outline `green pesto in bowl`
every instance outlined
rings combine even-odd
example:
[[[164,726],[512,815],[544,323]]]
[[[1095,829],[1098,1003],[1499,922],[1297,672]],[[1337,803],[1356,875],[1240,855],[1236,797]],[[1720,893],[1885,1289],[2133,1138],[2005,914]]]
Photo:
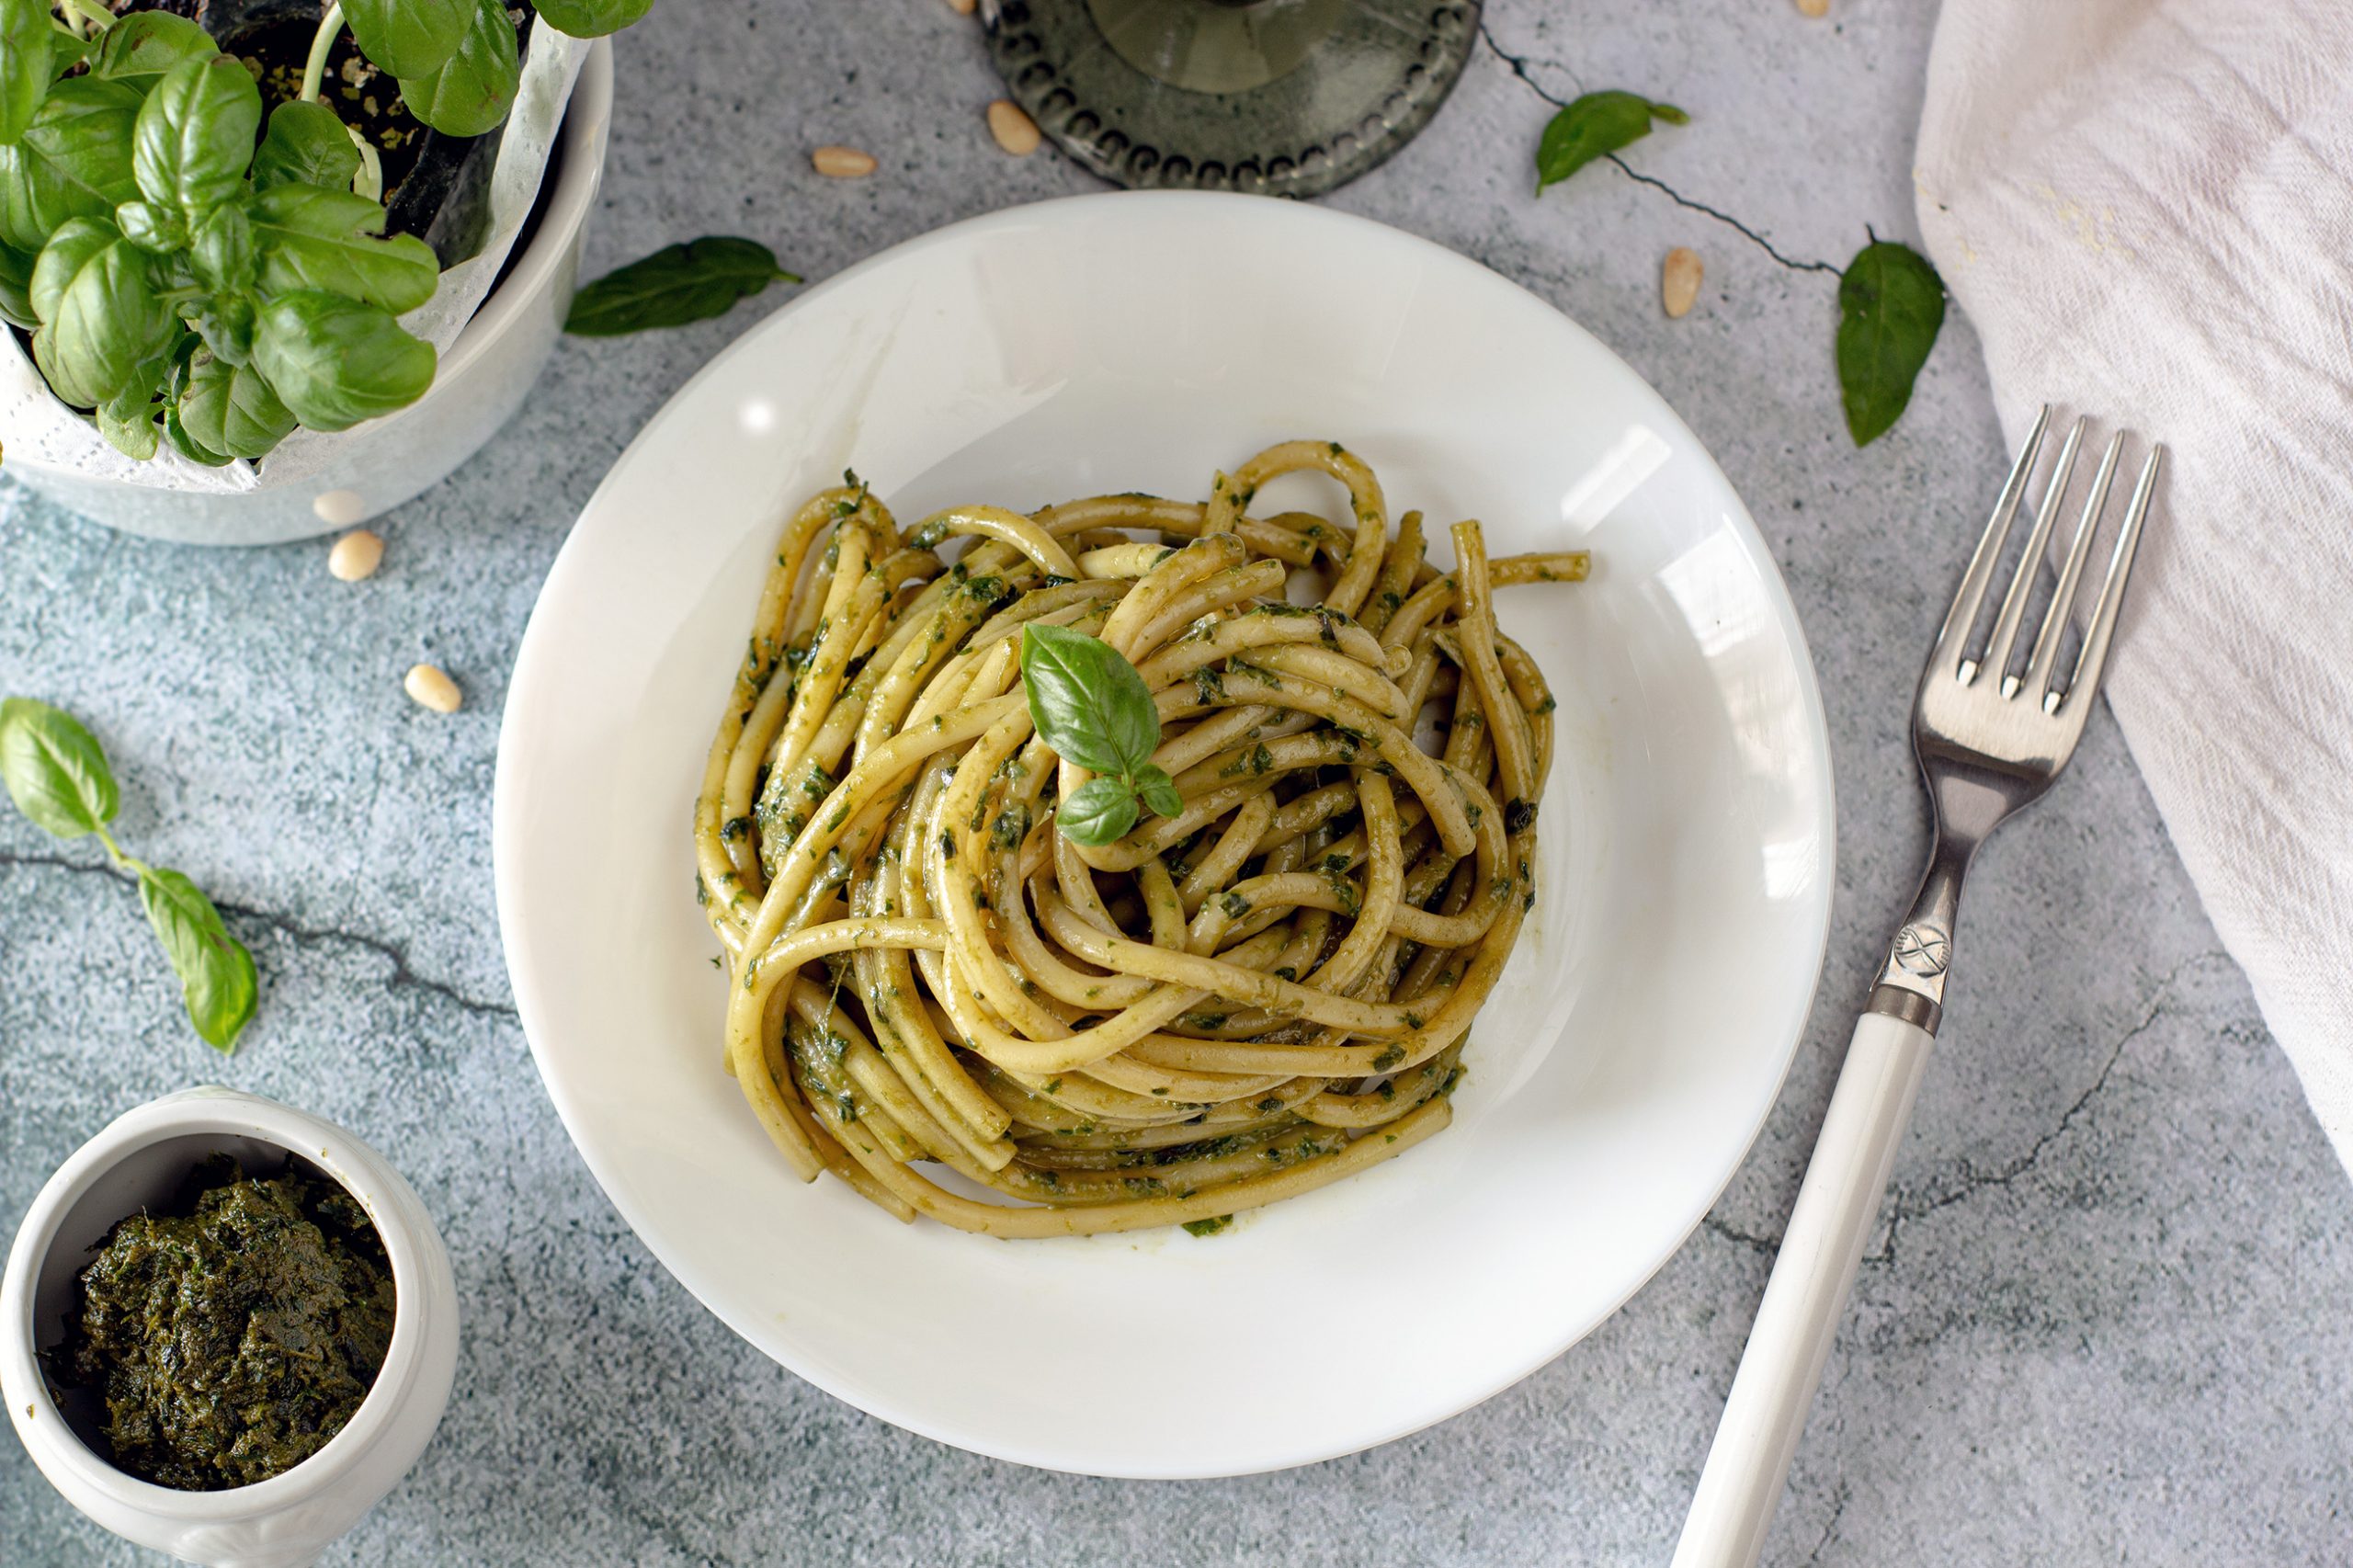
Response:
[[[181,1490],[218,1490],[251,1484],[284,1472],[324,1446],[356,1413],[382,1365],[393,1328],[396,1295],[389,1261],[364,1207],[338,1185],[289,1170],[269,1177],[250,1177],[231,1159],[217,1156],[198,1169],[171,1212],[141,1211],[116,1223],[79,1279],[63,1341],[47,1356],[51,1376],[61,1388],[85,1390],[103,1404],[102,1434],[111,1463],[142,1479]]]

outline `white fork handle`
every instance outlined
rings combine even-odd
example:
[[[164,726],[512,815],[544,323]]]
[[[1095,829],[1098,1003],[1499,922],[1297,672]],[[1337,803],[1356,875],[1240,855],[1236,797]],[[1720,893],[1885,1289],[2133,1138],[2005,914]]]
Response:
[[[1912,1023],[1869,1012],[1859,1019],[1673,1561],[1674,1568],[1751,1568],[1761,1551],[1869,1234],[1875,1224],[1898,1144],[1908,1121],[1933,1037]]]

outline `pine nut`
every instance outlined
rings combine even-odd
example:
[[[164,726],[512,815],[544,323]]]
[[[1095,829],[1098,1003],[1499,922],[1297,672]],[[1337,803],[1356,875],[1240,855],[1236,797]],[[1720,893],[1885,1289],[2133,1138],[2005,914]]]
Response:
[[[1009,100],[1000,99],[992,102],[986,110],[987,123],[992,136],[1004,152],[1015,156],[1026,156],[1035,152],[1040,144],[1040,133],[1034,120],[1017,105]]]
[[[810,157],[813,166],[820,175],[835,178],[858,178],[871,175],[878,166],[875,157],[858,149],[836,144],[816,148]]]
[[[326,563],[333,577],[345,582],[357,582],[369,577],[378,570],[385,546],[381,537],[370,530],[359,529],[345,535],[332,548]]]
[[[1821,18],[1827,14],[1829,7],[1829,0],[1795,0],[1796,7],[1802,16],[1811,18]]]
[[[1689,248],[1678,246],[1672,249],[1665,256],[1662,269],[1661,288],[1664,309],[1668,318],[1681,318],[1694,307],[1702,278],[1703,268],[1700,257]]]
[[[403,683],[406,693],[420,705],[438,713],[453,713],[460,708],[462,699],[460,688],[447,674],[433,665],[420,664],[410,668]]]

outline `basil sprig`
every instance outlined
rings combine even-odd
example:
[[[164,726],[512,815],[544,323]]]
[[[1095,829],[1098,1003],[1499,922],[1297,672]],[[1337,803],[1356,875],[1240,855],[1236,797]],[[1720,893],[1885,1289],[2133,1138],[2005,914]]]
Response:
[[[191,880],[177,870],[154,867],[122,852],[106,825],[117,815],[120,793],[100,745],[85,726],[63,710],[27,698],[0,700],[0,779],[25,817],[49,834],[68,840],[96,834],[114,864],[136,876],[145,913],[183,986],[185,1006],[196,1031],[208,1043],[227,1054],[256,1010],[258,977],[250,952],[229,933],[215,905]]]
[[[565,331],[577,335],[611,336],[687,324],[723,314],[741,300],[756,295],[777,281],[798,284],[801,277],[782,269],[770,248],[746,238],[708,235],[691,242],[669,245],[584,286],[575,296],[565,323]]]
[[[1038,732],[1058,756],[1097,775],[1061,803],[1055,816],[1060,832],[1078,844],[1097,846],[1113,842],[1131,829],[1140,816],[1139,802],[1164,817],[1180,815],[1184,803],[1168,773],[1149,760],[1160,742],[1160,726],[1151,693],[1132,663],[1100,639],[1063,627],[1032,623],[1025,625],[1019,663],[1029,711]]]
[[[1874,239],[1856,255],[1841,277],[1838,292],[1840,317],[1836,338],[1836,359],[1847,423],[1856,446],[1864,446],[1893,426],[1906,407],[1916,379],[1940,331],[1946,310],[1945,289],[1932,264],[1904,244]]]
[[[1537,151],[1538,192],[1566,179],[1593,160],[1616,152],[1648,135],[1654,119],[1679,125],[1688,123],[1689,116],[1679,108],[1620,90],[1603,90],[1582,95],[1560,109],[1547,125]]]

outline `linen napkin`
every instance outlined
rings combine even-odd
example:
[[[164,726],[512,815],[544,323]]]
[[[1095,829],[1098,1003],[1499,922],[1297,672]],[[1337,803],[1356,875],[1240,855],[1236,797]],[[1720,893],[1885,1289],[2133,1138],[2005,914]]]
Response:
[[[1934,38],[1916,154],[1917,212],[1933,259],[1982,338],[2000,415],[2014,445],[2044,401],[2165,441],[2171,451],[2109,670],[2107,695],[2184,862],[2342,1160],[2353,1168],[2353,4],[2321,0],[1948,0]],[[2138,447],[2129,447],[2119,488],[2138,470]]]

